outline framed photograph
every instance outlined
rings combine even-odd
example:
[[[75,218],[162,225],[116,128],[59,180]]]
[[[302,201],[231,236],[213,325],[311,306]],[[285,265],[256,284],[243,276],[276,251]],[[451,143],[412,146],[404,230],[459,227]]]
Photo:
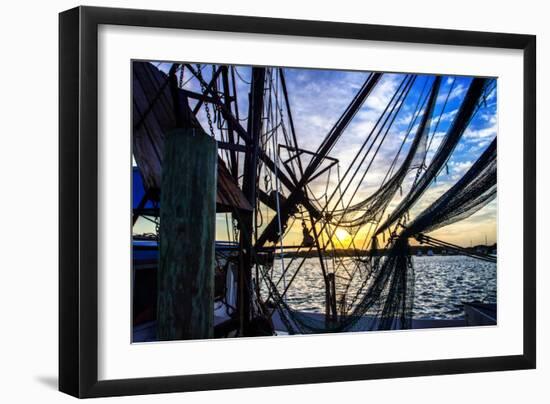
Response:
[[[60,13],[60,262],[59,389],[78,398],[477,372],[535,368],[535,233],[535,36],[526,35],[171,12],[80,7]]]

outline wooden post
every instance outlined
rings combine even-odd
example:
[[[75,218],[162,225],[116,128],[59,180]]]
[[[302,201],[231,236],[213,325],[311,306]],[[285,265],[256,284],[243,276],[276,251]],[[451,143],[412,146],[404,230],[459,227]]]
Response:
[[[178,129],[167,133],[162,166],[162,175],[160,217],[160,258],[158,274],[158,318],[157,336],[159,340],[202,339],[213,337],[213,307],[216,199],[217,151],[216,141],[199,129]]]

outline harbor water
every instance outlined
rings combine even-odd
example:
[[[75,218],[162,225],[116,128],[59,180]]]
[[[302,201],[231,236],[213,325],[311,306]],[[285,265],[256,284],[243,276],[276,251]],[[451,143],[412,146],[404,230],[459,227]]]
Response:
[[[497,277],[497,265],[465,256],[453,255],[443,255],[439,256],[412,256],[415,277],[413,319],[463,319],[464,315],[462,302],[481,301],[488,303],[496,303]],[[287,302],[293,309],[306,312],[325,313],[325,290],[320,261],[316,258],[306,258],[287,292]],[[348,300],[355,295],[361,284],[364,277],[352,258],[342,258],[345,268],[341,265],[337,272],[337,295],[343,292],[342,285],[354,270],[358,272],[353,276],[354,280],[346,294]],[[273,269],[275,275],[274,279],[279,279],[283,265],[288,269],[285,279],[281,279],[278,289],[282,292],[284,284],[288,284],[302,259],[295,259],[292,263],[290,258],[285,258],[283,263],[280,259],[276,259]],[[339,263],[327,260],[326,267],[331,268]],[[264,284],[262,289],[265,294],[266,289]]]

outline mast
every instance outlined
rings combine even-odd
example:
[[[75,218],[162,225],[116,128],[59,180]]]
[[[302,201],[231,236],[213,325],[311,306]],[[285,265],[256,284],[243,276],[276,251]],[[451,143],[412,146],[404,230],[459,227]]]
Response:
[[[254,247],[253,241],[254,231],[254,219],[257,205],[256,198],[258,163],[260,133],[262,126],[262,118],[264,99],[264,93],[266,69],[262,67],[253,67],[249,98],[249,107],[247,132],[249,136],[249,141],[246,147],[244,166],[242,191],[253,208],[252,212],[242,213],[240,224],[240,245],[241,257],[238,278],[238,309],[240,320],[240,335],[248,335],[252,312],[251,308],[252,282],[251,270],[253,265]]]

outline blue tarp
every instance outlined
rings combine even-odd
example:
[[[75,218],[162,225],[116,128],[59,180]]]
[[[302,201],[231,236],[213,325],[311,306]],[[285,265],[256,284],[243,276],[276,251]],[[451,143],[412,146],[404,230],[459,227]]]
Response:
[[[145,191],[141,174],[138,167],[134,166],[132,171],[133,173],[132,196],[132,203],[133,209],[137,209],[138,206],[142,199],[145,194]],[[150,210],[154,209],[154,204],[149,200],[145,205],[143,209],[146,210]]]

